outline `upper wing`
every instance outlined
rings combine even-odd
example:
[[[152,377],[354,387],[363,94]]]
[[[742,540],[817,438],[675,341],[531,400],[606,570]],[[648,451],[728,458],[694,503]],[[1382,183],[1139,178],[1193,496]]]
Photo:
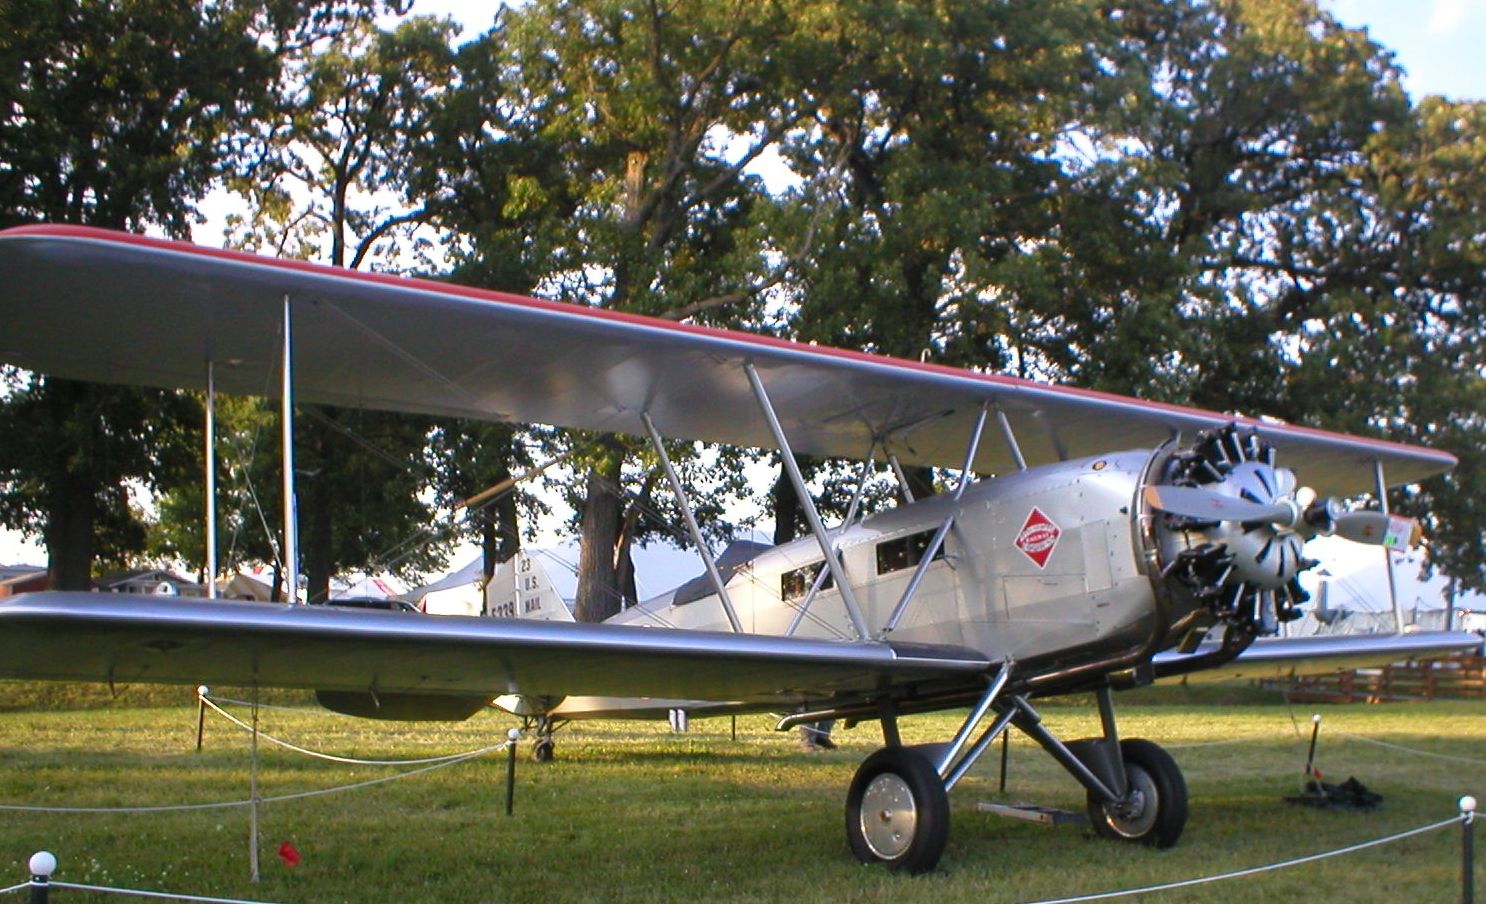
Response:
[[[774,703],[792,707],[808,700],[862,694],[908,683],[976,682],[990,665],[980,654],[959,648],[880,643],[836,643],[794,638],[527,620],[435,616],[274,604],[196,601],[123,594],[50,592],[21,595],[0,603],[0,677],[187,684],[216,683],[396,694],[670,697]]]
[[[1402,635],[1333,635],[1295,638],[1268,638],[1256,640],[1235,660],[1219,667],[1186,673],[1189,681],[1220,681],[1242,679],[1282,679],[1302,675],[1325,674],[1388,664],[1405,660],[1437,657],[1480,648],[1483,640],[1479,635],[1461,632],[1422,632]],[[1169,650],[1156,655],[1153,662],[1158,678],[1181,673],[1181,664],[1206,651],[1200,647],[1195,654],[1185,655]]]
[[[887,438],[904,463],[959,467],[980,406],[998,405],[1012,424],[1029,465],[1159,444],[1174,432],[1211,428],[1236,419],[1227,415],[1009,378],[430,282],[348,271],[77,227],[37,226],[0,231],[1,361],[66,378],[168,387],[205,388],[207,360],[214,362],[216,387],[228,393],[275,395],[284,299],[292,302],[295,394],[301,401],[645,434],[640,415],[648,412],[663,435],[765,448],[774,444],[743,370],[747,362],[757,367],[796,452],[861,459],[876,439]],[[1372,463],[1381,461],[1393,483],[1415,481],[1452,468],[1455,458],[1434,450],[1238,418],[1256,427],[1322,494],[1346,495],[1372,489]],[[979,472],[1000,474],[1015,467],[1005,443],[983,442],[974,465]]]

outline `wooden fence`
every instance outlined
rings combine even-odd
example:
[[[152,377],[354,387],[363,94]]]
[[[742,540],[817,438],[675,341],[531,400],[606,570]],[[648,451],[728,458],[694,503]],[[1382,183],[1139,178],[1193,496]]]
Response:
[[[1286,684],[1292,700],[1303,702],[1375,702],[1428,700],[1436,698],[1486,699],[1486,656],[1470,655],[1423,661],[1408,661],[1387,666],[1326,675],[1294,678]]]

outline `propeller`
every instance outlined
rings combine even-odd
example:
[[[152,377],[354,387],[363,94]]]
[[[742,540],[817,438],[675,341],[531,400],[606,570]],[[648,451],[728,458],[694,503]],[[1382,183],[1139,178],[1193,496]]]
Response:
[[[1370,510],[1343,512],[1335,521],[1337,535],[1354,542],[1400,549],[1418,545],[1422,539],[1422,528],[1417,519]]]
[[[1283,528],[1304,532],[1312,536],[1334,533],[1353,542],[1399,548],[1415,545],[1421,539],[1422,531],[1416,519],[1367,510],[1344,511],[1334,499],[1317,499],[1309,488],[1302,487],[1290,498],[1266,505],[1256,503],[1205,488],[1167,485],[1147,485],[1144,490],[1145,501],[1150,507],[1167,513],[1200,521],[1227,521],[1271,523]]]

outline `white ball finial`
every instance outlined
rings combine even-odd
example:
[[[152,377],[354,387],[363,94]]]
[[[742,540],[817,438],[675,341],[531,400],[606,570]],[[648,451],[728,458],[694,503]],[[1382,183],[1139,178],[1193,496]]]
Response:
[[[1477,806],[1477,800],[1474,796],[1466,795],[1459,798],[1458,806],[1462,813],[1470,815],[1475,813]]]
[[[1312,720],[1314,724],[1319,724],[1322,719],[1321,714],[1317,713],[1312,716]]]
[[[38,851],[29,858],[28,867],[32,876],[45,879],[50,877],[57,867],[56,857],[48,851]]]
[[[199,685],[196,689],[198,696],[203,697],[208,696],[209,692],[209,687],[205,685]]]
[[[521,730],[516,728],[511,728],[508,732],[508,739],[513,743],[519,740],[521,736]]]

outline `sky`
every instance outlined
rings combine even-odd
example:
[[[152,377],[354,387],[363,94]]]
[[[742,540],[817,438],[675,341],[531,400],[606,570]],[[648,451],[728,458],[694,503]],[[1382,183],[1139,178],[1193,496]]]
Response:
[[[1486,0],[1322,0],[1321,5],[1346,26],[1367,28],[1371,39],[1395,53],[1396,62],[1405,70],[1404,86],[1415,100],[1432,93],[1456,100],[1486,100],[1486,7]],[[490,24],[492,5],[488,0],[416,0],[412,12],[453,16],[465,26],[464,38],[472,37]],[[0,530],[0,564],[45,564],[44,550],[15,532]],[[1360,560],[1352,571],[1381,571],[1381,555],[1372,566]],[[1379,573],[1377,581],[1363,579],[1359,584],[1377,586],[1383,582]],[[1415,594],[1400,594],[1406,600]]]

